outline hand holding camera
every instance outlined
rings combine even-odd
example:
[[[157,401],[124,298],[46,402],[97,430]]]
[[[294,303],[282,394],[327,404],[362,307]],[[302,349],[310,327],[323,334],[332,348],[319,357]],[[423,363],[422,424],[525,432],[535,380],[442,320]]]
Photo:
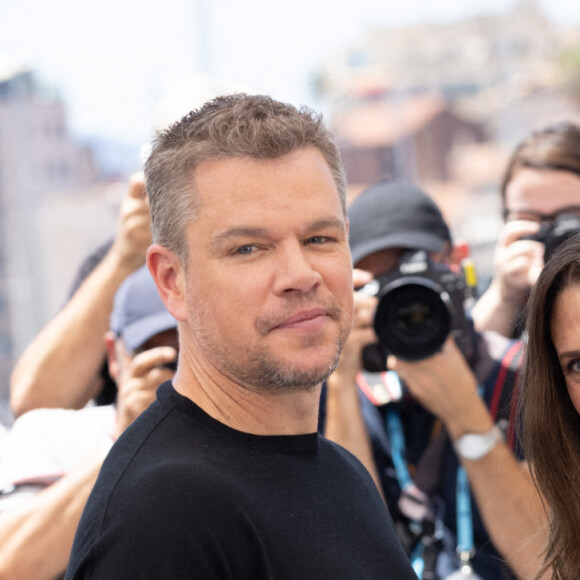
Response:
[[[447,265],[433,262],[425,251],[410,251],[403,253],[395,270],[374,280],[360,291],[379,298],[373,324],[379,343],[367,348],[363,354],[363,366],[370,371],[384,370],[387,355],[392,354],[401,359],[412,361],[428,358],[440,350],[449,335],[453,336],[463,355],[469,360],[474,354],[474,334],[471,321],[465,311],[465,302],[471,295],[472,289],[468,287],[461,271],[455,271]]]
[[[397,372],[409,391],[421,404],[444,422],[450,435],[454,438],[471,431],[484,432],[491,427],[491,420],[485,406],[477,392],[477,381],[462,353],[450,335],[436,354],[420,361],[406,361],[390,355],[388,359],[388,368]]]
[[[544,264],[544,247],[532,237],[539,232],[539,224],[529,221],[517,220],[506,223],[499,237],[495,254],[495,274],[490,289],[495,292],[498,301],[510,306],[511,310],[518,312],[526,298],[530,288],[537,278]]]
[[[146,194],[144,177],[142,173],[136,173],[131,176],[127,193],[121,204],[117,234],[113,246],[120,263],[131,272],[137,269],[144,263],[147,249],[151,243],[151,220],[148,200]]]
[[[154,400],[157,387],[166,380],[171,380],[175,372],[174,367],[177,355],[176,349],[170,346],[160,346],[138,353],[124,365],[117,380],[118,387],[116,429],[116,436],[120,435],[128,425],[148,407]]]
[[[499,286],[499,293],[502,300],[519,307],[526,298],[530,288],[535,282],[545,262],[559,246],[573,235],[580,232],[580,217],[579,208],[565,208],[553,214],[547,215],[528,212],[515,212],[516,219],[507,222],[498,242],[498,250],[496,254],[496,282]]]
[[[341,381],[333,381],[333,383],[348,385],[349,388],[356,383],[356,376],[361,370],[361,353],[365,346],[377,342],[373,326],[373,319],[377,304],[377,297],[354,291],[354,309],[352,330],[342,352],[337,369],[333,374],[340,377]],[[373,280],[372,274],[366,271],[354,268],[353,273],[353,284],[355,289],[360,289]]]
[[[553,220],[542,222],[537,232],[533,234],[525,236],[521,239],[540,241],[544,246],[544,262],[548,260],[556,249],[573,235],[580,232],[580,215],[577,213],[568,213],[564,209],[555,216]]]

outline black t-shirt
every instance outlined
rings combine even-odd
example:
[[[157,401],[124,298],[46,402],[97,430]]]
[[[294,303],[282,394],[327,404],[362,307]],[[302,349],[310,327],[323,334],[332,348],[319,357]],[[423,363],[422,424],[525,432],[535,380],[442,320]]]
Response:
[[[159,578],[255,580],[363,579],[416,579],[396,537],[392,521],[368,473],[354,456],[316,433],[296,436],[259,436],[237,431],[211,418],[193,402],[177,393],[169,382],[159,388],[157,401],[135,421],[117,442],[105,462],[82,517],[75,540],[67,578],[136,579]]]

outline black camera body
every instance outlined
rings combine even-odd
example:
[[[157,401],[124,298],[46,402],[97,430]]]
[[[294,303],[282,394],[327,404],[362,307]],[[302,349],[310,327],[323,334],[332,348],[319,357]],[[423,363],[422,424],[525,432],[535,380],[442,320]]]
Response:
[[[545,248],[544,255],[544,261],[547,261],[549,258],[558,247],[573,235],[580,232],[580,217],[575,214],[562,214],[557,216],[555,220],[551,223],[542,223],[538,232],[529,236],[526,236],[521,239],[526,239],[538,241],[544,244]]]
[[[425,251],[408,251],[402,255],[395,271],[376,279],[364,288],[365,293],[376,295],[379,300],[374,319],[374,327],[384,359],[390,353],[404,360],[417,361],[428,357],[440,350],[450,333],[468,361],[473,357],[475,346],[475,337],[472,322],[465,309],[466,300],[471,297],[473,289],[468,287],[462,271],[455,272],[446,265],[433,262]],[[380,365],[376,351],[363,353],[363,364],[365,370],[376,371]]]

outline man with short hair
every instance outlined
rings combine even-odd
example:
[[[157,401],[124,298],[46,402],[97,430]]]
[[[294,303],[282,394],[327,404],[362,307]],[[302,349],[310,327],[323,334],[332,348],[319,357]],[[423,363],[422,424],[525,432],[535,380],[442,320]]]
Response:
[[[298,110],[263,96],[232,95],[211,101],[158,136],[145,168],[154,241],[146,259],[164,303],[178,321],[180,352],[175,380],[160,387],[157,400],[117,442],[104,465],[79,526],[67,578],[163,578],[244,579],[371,578],[412,579],[413,573],[395,536],[391,519],[367,471],[352,455],[316,434],[320,385],[336,365],[352,324],[352,281],[344,197],[344,177],[337,147],[317,116],[307,109]]]
[[[136,417],[154,400],[156,388],[173,375],[177,344],[176,321],[162,303],[147,267],[143,266],[125,280],[116,294],[110,324],[105,340],[110,371],[119,389],[115,405],[91,406],[80,410],[58,409],[41,409],[30,411],[18,418],[8,436],[0,461],[0,521],[0,578],[14,578],[36,580],[51,580],[64,573],[69,557],[76,528],[105,456],[113,442]]]

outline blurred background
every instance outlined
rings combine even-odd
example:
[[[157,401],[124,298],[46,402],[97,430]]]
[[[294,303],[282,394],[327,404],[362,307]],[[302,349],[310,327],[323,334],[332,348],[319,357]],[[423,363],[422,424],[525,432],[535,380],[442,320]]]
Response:
[[[27,344],[64,303],[79,264],[88,253],[115,233],[119,205],[129,174],[141,168],[140,152],[156,131],[218,93],[236,90],[266,93],[278,99],[321,110],[338,138],[345,162],[351,199],[383,175],[416,181],[439,201],[456,237],[468,241],[478,268],[482,290],[490,276],[493,247],[501,222],[498,186],[507,157],[516,143],[536,127],[565,119],[580,122],[580,3],[576,0],[405,0],[358,0],[354,2],[335,0],[102,0],[92,3],[75,0],[0,0],[0,402],[7,400],[11,366]]]

